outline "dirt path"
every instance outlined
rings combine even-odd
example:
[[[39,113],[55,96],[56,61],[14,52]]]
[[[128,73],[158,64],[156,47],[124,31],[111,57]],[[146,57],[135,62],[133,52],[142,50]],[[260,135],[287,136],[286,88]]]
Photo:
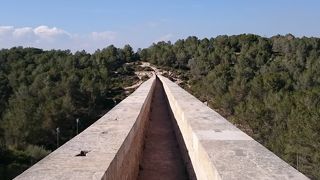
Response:
[[[146,133],[145,146],[143,154],[142,164],[140,166],[139,176],[138,179],[141,180],[181,180],[188,179],[188,175],[183,161],[181,155],[176,137],[174,131],[172,121],[169,114],[169,107],[167,103],[164,91],[161,83],[157,82],[151,106],[152,110],[150,115],[151,119]]]
[[[139,87],[144,81],[143,82],[142,77],[146,76],[150,78],[151,77],[152,77],[154,73],[157,74],[163,75],[164,74],[172,75],[174,74],[170,71],[166,71],[161,69],[159,69],[155,66],[152,65],[148,62],[140,62],[142,63],[138,66],[145,68],[149,68],[153,70],[151,71],[136,71],[135,74],[139,79],[136,83],[130,86],[124,87],[124,88],[128,94],[130,91],[128,90],[133,89],[135,89]],[[177,77],[176,76],[172,76],[174,77],[171,77],[177,85],[178,84],[183,83],[183,81]],[[129,63],[127,64],[131,64],[133,63]]]

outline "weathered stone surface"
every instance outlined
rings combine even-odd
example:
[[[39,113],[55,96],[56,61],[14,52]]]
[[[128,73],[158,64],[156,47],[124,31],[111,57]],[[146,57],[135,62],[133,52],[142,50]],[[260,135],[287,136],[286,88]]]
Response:
[[[154,77],[141,85],[136,91],[111,110],[104,116],[81,133],[50,154],[39,162],[14,179],[19,180],[27,179],[44,180],[53,179],[66,180],[75,179],[79,180],[100,179],[132,179],[137,177],[138,169],[138,165],[142,148],[144,127],[148,117],[150,104],[153,91],[154,82]],[[84,156],[76,156],[81,151],[90,151]]]
[[[262,179],[277,179],[281,180],[290,179],[302,180],[308,178],[289,165],[229,122],[220,115],[205,105],[200,101],[174,83],[160,75],[159,77],[162,82],[172,110],[185,142],[195,172],[198,179],[204,180],[208,179],[212,180],[233,179],[253,180]]]
[[[25,179],[57,179],[61,180],[68,179],[110,179],[114,180],[123,179],[135,179],[138,174],[140,160],[146,124],[149,118],[150,105],[155,83],[155,76],[141,85],[135,92],[111,110],[104,116],[84,131],[14,179],[20,180]],[[208,107],[177,85],[166,78],[159,76],[162,83],[174,116],[177,122],[177,126],[180,130],[192,163],[192,166],[196,175],[199,180],[250,179],[288,179],[301,180],[309,179],[296,170],[260,144],[234,126],[220,115]],[[85,156],[75,156],[82,151],[89,151]]]

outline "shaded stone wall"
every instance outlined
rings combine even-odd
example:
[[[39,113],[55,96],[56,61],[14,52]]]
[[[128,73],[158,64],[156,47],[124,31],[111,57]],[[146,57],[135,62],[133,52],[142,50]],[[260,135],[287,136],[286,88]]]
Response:
[[[103,179],[119,180],[124,179],[137,179],[145,131],[149,118],[150,105],[155,83],[155,77],[152,77],[138,88],[135,92],[125,99],[101,118],[77,136],[72,139],[27,170],[17,177],[15,179]],[[196,178],[200,180],[251,179],[291,179],[302,180],[308,178],[296,170],[260,144],[234,126],[216,112],[206,106],[200,101],[174,83],[166,78],[159,76],[163,86],[176,123],[176,129],[181,131],[176,134],[182,135],[182,140],[185,144],[184,152],[190,156],[184,159],[190,159]],[[86,156],[77,156],[81,151],[87,151]]]
[[[69,179],[85,180],[96,179],[110,179],[114,180],[125,179],[134,179],[137,177],[142,146],[145,123],[147,122],[150,107],[150,103],[155,83],[155,76],[144,83],[133,93],[121,102],[101,118],[81,133],[63,145],[43,159],[14,179],[20,180],[25,179],[43,180],[41,179]],[[89,151],[85,156],[77,156],[81,151]]]

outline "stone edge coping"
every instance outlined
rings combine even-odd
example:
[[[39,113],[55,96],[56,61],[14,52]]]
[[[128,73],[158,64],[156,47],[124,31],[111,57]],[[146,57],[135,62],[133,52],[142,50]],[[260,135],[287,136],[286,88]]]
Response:
[[[142,84],[138,89],[112,109],[106,114],[81,133],[67,142],[34,165],[15,178],[16,180],[27,179],[90,179],[101,179],[123,143],[134,125],[142,109],[149,92],[156,77],[154,76]],[[89,151],[85,156],[75,156],[81,152],[79,151]]]
[[[163,76],[157,75],[163,84],[169,103],[185,142],[195,172],[198,179],[263,179],[291,179],[302,180],[308,178],[285,162],[273,153],[256,141],[236,127],[216,112],[205,105],[200,101],[179,86]]]

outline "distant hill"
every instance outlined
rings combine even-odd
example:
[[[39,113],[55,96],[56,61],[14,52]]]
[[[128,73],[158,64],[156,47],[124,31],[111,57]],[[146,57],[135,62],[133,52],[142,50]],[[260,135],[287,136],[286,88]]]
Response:
[[[69,50],[63,51],[57,50],[45,51],[33,48],[24,48],[20,47],[0,50],[0,179],[11,179],[36,162],[48,154],[49,152],[73,137],[79,132],[86,128],[126,96],[124,87],[132,85],[138,78],[134,75],[133,65],[128,65],[128,63],[136,61],[137,57],[130,46],[126,46],[121,49],[110,46],[91,54],[84,52],[77,52],[73,54]],[[59,128],[58,141],[57,138],[57,128]],[[77,129],[77,123],[76,119],[79,119]]]
[[[217,109],[220,113],[269,149],[303,173],[314,179],[320,179],[320,68],[320,38],[297,38],[290,34],[283,36],[278,35],[270,38],[249,34],[233,36],[220,36],[208,39],[199,39],[195,37],[179,40],[174,43],[168,42],[160,42],[140,51],[139,55],[142,60],[147,61],[161,68],[176,72],[173,74],[184,82],[179,84],[188,90],[200,99],[207,102],[212,108]]]
[[[42,158],[57,147],[57,128],[59,128],[59,146],[77,134],[77,117],[79,131],[83,130],[130,93],[150,75],[150,70],[155,70],[154,66],[164,71],[164,75],[170,78],[215,109],[236,125],[290,164],[313,179],[320,179],[320,46],[320,38],[297,38],[289,34],[285,36],[276,36],[268,38],[250,34],[244,34],[235,36],[220,36],[208,39],[199,39],[195,37],[190,37],[174,42],[160,42],[149,47],[136,52],[128,45],[122,48],[111,46],[91,54],[84,51],[72,53],[68,50],[63,51],[59,50],[44,51],[40,49],[19,47],[0,50],[0,179],[10,179]],[[138,61],[147,61],[153,65],[149,66]]]

